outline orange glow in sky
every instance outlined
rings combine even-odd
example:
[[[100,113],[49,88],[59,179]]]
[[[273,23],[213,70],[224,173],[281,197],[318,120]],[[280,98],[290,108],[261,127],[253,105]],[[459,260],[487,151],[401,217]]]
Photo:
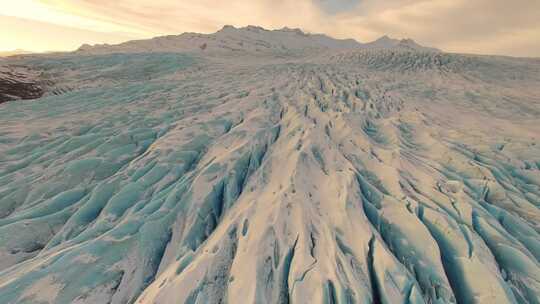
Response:
[[[0,0],[0,51],[19,49],[34,51],[74,50],[82,44],[113,43],[168,34],[179,34],[183,32],[214,32],[226,24],[238,26],[257,25],[267,28],[298,27],[306,31],[325,33],[337,38],[353,38],[361,42],[371,41],[385,35],[397,38],[412,38],[422,44],[440,48],[446,51],[458,52],[540,57],[540,0],[517,0],[510,2],[506,0],[386,0],[231,0],[227,1],[209,0],[155,0],[151,1],[129,0]]]

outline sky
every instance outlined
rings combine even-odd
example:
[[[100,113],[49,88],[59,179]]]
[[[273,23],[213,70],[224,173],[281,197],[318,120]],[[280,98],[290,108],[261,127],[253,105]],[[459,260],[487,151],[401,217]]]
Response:
[[[81,44],[114,43],[157,36],[187,32],[213,33],[227,24],[239,27],[249,25],[256,25],[271,29],[286,27],[297,27],[312,33],[324,33],[337,38],[353,38],[361,42],[368,42],[385,35],[395,38],[411,38],[423,45],[435,47],[450,52],[540,57],[540,0],[329,0],[155,0],[149,1],[125,0],[0,0],[0,51],[19,49],[38,52],[76,50]]]

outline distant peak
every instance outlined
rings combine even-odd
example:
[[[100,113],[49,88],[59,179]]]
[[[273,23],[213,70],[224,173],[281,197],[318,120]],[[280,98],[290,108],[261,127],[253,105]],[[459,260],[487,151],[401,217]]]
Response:
[[[249,25],[242,29],[244,29],[250,31],[256,31],[254,32],[263,31],[267,31],[267,30],[260,26],[250,25]]]
[[[383,41],[394,40],[392,39],[387,35],[385,35],[381,37],[376,40],[377,41]]]
[[[395,39],[385,35],[374,41],[364,44],[364,47],[371,48],[398,48],[411,50],[432,51],[441,51],[434,48],[426,47],[422,46],[412,39],[408,38],[400,39]]]
[[[252,25],[248,25],[244,27],[240,27],[238,28],[231,25],[225,25],[222,29],[217,32],[229,31],[227,32],[238,31],[246,31],[258,33],[261,32],[268,32],[272,31],[274,32],[293,33],[304,36],[308,34],[303,31],[299,28],[294,28],[284,27],[280,29],[273,30],[269,30],[264,28],[260,26]]]
[[[440,50],[436,48],[428,47],[423,46],[417,43],[417,42],[410,38],[404,38],[406,39],[401,39],[398,44],[399,47],[402,47],[412,49],[435,52],[440,52]]]
[[[81,45],[78,49],[78,51],[90,50],[92,47],[92,45],[85,43]]]
[[[404,38],[406,39],[401,39],[398,44],[398,46],[406,47],[411,48],[423,48],[422,46],[417,43],[412,39],[408,38]]]
[[[401,38],[400,43],[405,44],[416,44],[416,42],[414,40],[409,38],[404,38],[406,39],[402,39]]]
[[[234,26],[230,25],[224,25],[220,31],[229,30],[235,30],[236,28]]]
[[[305,35],[305,34],[301,29],[297,28],[295,28],[284,27],[278,31],[287,32],[291,32],[303,35]]]

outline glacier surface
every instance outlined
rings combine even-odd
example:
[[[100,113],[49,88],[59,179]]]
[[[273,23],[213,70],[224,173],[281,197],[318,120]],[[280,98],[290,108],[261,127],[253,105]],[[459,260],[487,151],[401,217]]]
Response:
[[[0,62],[3,71],[22,70],[45,92],[39,99],[11,101],[0,105],[0,303],[383,303],[540,303],[540,59],[450,54],[422,47],[409,40],[364,44],[288,29],[270,31],[251,26],[240,30],[229,26],[212,35],[186,34],[109,46],[85,46],[73,53],[13,57]]]

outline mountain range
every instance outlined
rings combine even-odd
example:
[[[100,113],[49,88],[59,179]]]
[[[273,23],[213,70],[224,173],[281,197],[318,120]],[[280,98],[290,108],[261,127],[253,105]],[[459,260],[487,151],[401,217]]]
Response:
[[[163,36],[145,40],[130,41],[117,45],[82,45],[77,52],[88,54],[115,52],[153,52],[157,50],[171,52],[181,52],[199,50],[204,50],[208,52],[230,51],[243,52],[241,51],[286,53],[294,50],[323,49],[395,48],[404,48],[429,51],[437,51],[436,49],[421,46],[410,39],[397,40],[385,36],[373,42],[363,44],[351,39],[335,39],[323,34],[308,34],[299,29],[284,28],[276,30],[268,30],[261,27],[251,25],[246,27],[236,28],[230,25],[226,25],[220,30],[212,34],[185,33],[180,35]]]

